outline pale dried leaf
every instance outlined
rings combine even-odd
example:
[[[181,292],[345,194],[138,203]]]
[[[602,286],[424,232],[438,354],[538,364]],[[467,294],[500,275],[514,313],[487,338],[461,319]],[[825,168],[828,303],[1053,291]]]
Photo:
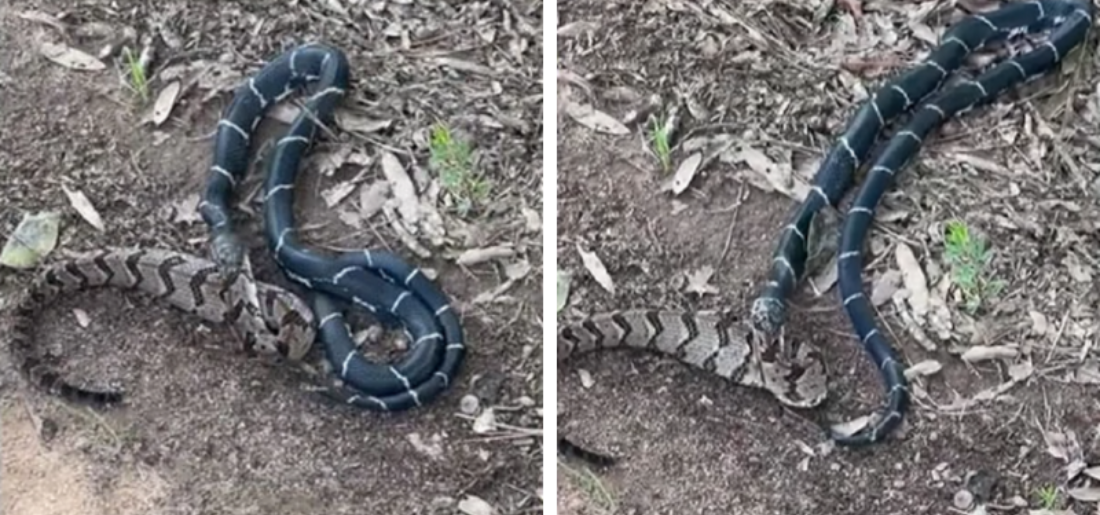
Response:
[[[342,181],[323,191],[321,195],[327,208],[331,208],[335,206],[355,190],[356,185],[350,181]]]
[[[1100,365],[1094,362],[1086,363],[1072,373],[1072,379],[1079,384],[1100,384]]]
[[[64,45],[44,41],[39,44],[39,52],[45,57],[51,61],[71,69],[85,71],[94,71],[106,69],[106,65],[101,61],[90,54],[74,48]]]
[[[441,457],[443,453],[442,446],[438,439],[434,438],[432,442],[426,442],[422,436],[418,433],[410,433],[407,437],[410,443],[415,450],[433,459],[437,459]]]
[[[383,181],[378,181],[368,185],[364,185],[360,187],[359,209],[359,214],[364,220],[368,220],[381,210],[390,192],[390,183]]]
[[[497,515],[497,511],[487,502],[477,497],[468,494],[463,500],[458,502],[457,509],[465,515]]]
[[[625,135],[630,133],[629,129],[623,124],[608,114],[598,110],[591,105],[568,102],[565,106],[565,112],[578,123],[594,131],[604,133],[615,135]]]
[[[1070,431],[1064,433],[1052,431],[1043,431],[1044,439],[1047,445],[1047,451],[1051,456],[1066,462],[1070,463],[1077,459],[1081,456],[1081,451],[1074,432]]]
[[[905,377],[910,380],[921,376],[930,376],[937,373],[942,369],[942,365],[938,360],[928,359],[908,367],[904,372]]]
[[[1022,381],[1032,376],[1034,372],[1034,367],[1032,363],[1028,361],[1017,363],[1015,363],[1009,366],[1008,373],[1010,379],[1017,382]]]
[[[1083,470],[1082,473],[1096,480],[1100,480],[1100,466],[1091,466]]]
[[[893,269],[885,272],[875,279],[870,297],[871,304],[876,307],[880,307],[882,304],[891,299],[901,286],[902,280],[902,275],[899,270]]]
[[[713,294],[717,294],[720,290],[713,285],[708,284],[715,271],[713,267],[706,265],[695,271],[687,273],[687,280],[686,291],[690,293],[695,293],[700,295]]]
[[[520,208],[525,220],[525,228],[528,232],[537,233],[541,232],[542,227],[540,215],[538,211],[524,205]]]
[[[1067,490],[1067,495],[1079,501],[1086,502],[1096,502],[1100,501],[1100,487],[1078,487],[1076,488],[1071,488]]]
[[[158,95],[154,103],[152,113],[152,120],[155,126],[159,126],[168,119],[181,91],[181,83],[178,81],[171,81],[168,85],[163,88]]]
[[[585,369],[578,369],[577,372],[581,382],[582,387],[587,388],[585,389],[591,388],[594,384],[594,380],[591,375],[589,371]]]
[[[391,119],[375,119],[344,111],[341,111],[336,114],[337,125],[345,131],[363,134],[370,134],[389,129],[395,122]]]
[[[469,61],[451,57],[440,57],[433,60],[436,65],[443,67],[449,67],[458,71],[470,73],[492,77],[497,75],[496,71],[486,66]]]
[[[785,170],[762,151],[747,145],[736,154],[736,160],[744,163],[754,172],[776,191],[789,195],[792,194],[791,184],[792,178],[789,170]]]
[[[615,288],[613,281],[599,257],[593,252],[588,252],[582,249],[578,243],[576,248],[582,260],[582,263],[594,280],[608,292],[614,294]]]
[[[404,168],[396,156],[388,151],[382,150],[380,162],[383,173],[391,186],[394,197],[397,202],[397,209],[403,219],[414,225],[419,219],[419,207],[420,203],[417,195],[415,186]]]
[[[105,231],[102,219],[98,212],[87,197],[80,190],[71,190],[63,185],[62,188],[72,206],[82,218],[99,231]]]
[[[699,169],[702,162],[702,153],[697,152],[692,154],[681,163],[674,174],[672,184],[672,192],[676,195],[678,195],[687,189]]]
[[[901,272],[903,282],[908,293],[907,303],[917,319],[923,319],[929,310],[929,293],[925,274],[911,248],[904,243],[899,242],[895,249],[896,262]]]
[[[1046,316],[1041,312],[1033,310],[1029,310],[1029,316],[1032,322],[1032,332],[1038,335],[1045,336],[1051,333],[1051,326]]]
[[[87,328],[90,324],[90,317],[86,311],[79,308],[74,308],[73,312],[78,324],[83,328]]]
[[[1018,349],[1007,346],[987,346],[977,345],[969,348],[960,355],[962,360],[967,362],[972,363],[996,359],[1014,359],[1019,353]]]
[[[836,433],[843,436],[850,436],[855,434],[869,425],[872,420],[872,415],[863,415],[852,420],[832,425],[831,430]]]
[[[496,426],[495,413],[491,407],[487,407],[475,419],[473,423],[472,430],[475,434],[484,434],[493,430]]]
[[[559,313],[564,308],[567,303],[570,290],[572,274],[558,270],[557,273],[557,281],[556,292],[557,296],[556,305],[556,309]]]
[[[515,255],[515,249],[509,246],[498,246],[470,249],[461,253],[455,260],[456,264],[467,266],[489,261],[509,258]]]

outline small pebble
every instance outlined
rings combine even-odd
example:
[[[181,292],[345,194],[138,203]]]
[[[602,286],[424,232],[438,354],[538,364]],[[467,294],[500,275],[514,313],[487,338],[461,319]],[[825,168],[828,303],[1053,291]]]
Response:
[[[460,399],[460,409],[463,413],[472,415],[478,412],[480,406],[480,402],[477,396],[471,394],[467,394]]]
[[[969,509],[974,500],[974,496],[969,491],[964,489],[965,490],[960,490],[954,495],[953,502],[955,507],[961,510]]]

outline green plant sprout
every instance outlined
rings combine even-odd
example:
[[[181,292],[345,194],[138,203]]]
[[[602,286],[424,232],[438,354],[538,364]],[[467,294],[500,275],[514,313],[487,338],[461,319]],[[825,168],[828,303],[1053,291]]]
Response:
[[[951,271],[951,278],[962,294],[965,309],[972,314],[978,310],[984,300],[998,294],[1004,286],[1004,282],[987,277],[987,266],[992,258],[992,253],[981,239],[972,237],[968,227],[961,221],[954,220],[947,223],[945,237],[945,259]]]
[[[455,139],[447,126],[441,123],[436,123],[431,130],[430,141],[430,165],[439,175],[442,187],[455,198],[457,211],[463,216],[488,197],[490,186],[489,182],[474,172],[470,146],[465,142]]]

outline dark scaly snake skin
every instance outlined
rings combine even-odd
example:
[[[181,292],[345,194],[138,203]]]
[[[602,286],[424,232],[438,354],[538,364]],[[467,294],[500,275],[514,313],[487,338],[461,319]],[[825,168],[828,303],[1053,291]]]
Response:
[[[35,316],[47,305],[62,295],[97,287],[109,287],[143,292],[211,322],[232,324],[244,339],[247,353],[274,355],[294,361],[300,360],[309,350],[315,338],[313,313],[298,296],[277,286],[259,282],[249,283],[241,273],[231,282],[224,281],[214,262],[174,251],[112,248],[82,255],[52,264],[36,277],[27,292],[15,306],[10,343],[15,363],[31,383],[67,400],[95,405],[121,402],[123,392],[88,390],[65,381],[54,364],[34,344]],[[249,293],[249,285],[255,285],[255,299]]]
[[[693,313],[668,311],[630,310],[595,315],[574,323],[562,325],[558,334],[558,364],[585,353],[608,349],[628,349],[648,351],[669,356],[687,364],[717,375],[734,384],[766,390],[784,404],[797,409],[818,406],[827,396],[827,372],[820,351],[808,344],[792,344],[788,355],[781,356],[778,345],[761,345],[752,328],[728,313],[702,311]],[[576,455],[599,465],[612,464],[613,458],[586,450],[564,438],[559,438],[559,451]]]
[[[839,244],[838,283],[843,305],[866,352],[882,374],[889,401],[877,420],[853,435],[829,434],[840,445],[861,445],[879,442],[901,423],[909,401],[901,360],[875,325],[874,312],[862,292],[860,252],[878,202],[898,171],[918,153],[922,142],[929,133],[951,117],[992,101],[1001,93],[1019,83],[1038,78],[1056,66],[1074,48],[1083,41],[1092,22],[1094,7],[1086,0],[1039,0],[1009,4],[995,11],[963,19],[944,34],[942,42],[922,64],[885,84],[858,110],[817,171],[810,196],[797,208],[790,222],[783,230],[774,256],[768,282],[751,308],[752,325],[765,334],[776,334],[786,320],[786,300],[804,275],[807,253],[804,236],[821,209],[835,206],[852,185],[854,172],[867,157],[878,134],[890,120],[916,107],[912,119],[889,141],[849,209]],[[1036,49],[1008,59],[973,80],[959,83],[925,102],[963,62],[972,51],[1023,34],[1036,33],[1051,29],[1048,39]]]
[[[245,250],[234,231],[229,204],[235,186],[246,175],[251,135],[269,107],[310,85],[315,87],[303,110],[274,148],[264,186],[265,236],[279,266],[287,277],[314,293],[312,300],[327,358],[346,387],[323,392],[343,402],[375,411],[397,411],[419,406],[442,394],[459,372],[466,354],[462,327],[446,296],[419,270],[390,252],[366,250],[327,256],[301,247],[294,231],[293,196],[295,177],[302,157],[322,125],[328,125],[349,84],[348,60],[342,51],[320,44],[305,44],[277,57],[239,88],[218,124],[214,160],[199,211],[210,228],[214,259],[229,276],[239,269]],[[357,350],[342,313],[349,304],[367,309],[388,326],[402,325],[410,342],[410,351],[395,366],[372,363]]]

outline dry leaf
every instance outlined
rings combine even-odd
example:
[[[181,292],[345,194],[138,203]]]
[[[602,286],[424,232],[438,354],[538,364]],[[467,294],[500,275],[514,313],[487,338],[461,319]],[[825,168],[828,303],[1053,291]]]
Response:
[[[930,359],[922,361],[907,368],[904,372],[905,377],[910,380],[919,376],[929,376],[938,373],[942,368],[942,364],[936,360]]]
[[[508,246],[495,246],[473,249],[469,249],[463,252],[455,259],[455,263],[464,266],[476,264],[492,260],[509,258],[515,255],[515,249]]]
[[[383,206],[390,191],[390,186],[388,182],[379,181],[367,186],[360,186],[359,213],[363,220],[368,220],[374,216]]]
[[[391,186],[394,197],[397,202],[397,208],[402,218],[411,224],[415,224],[419,219],[419,200],[417,196],[415,186],[396,156],[390,152],[382,150],[381,155],[381,165],[384,175]]]
[[[42,55],[48,59],[58,64],[74,70],[89,71],[103,70],[107,67],[104,63],[86,52],[63,45],[56,44],[49,42],[41,42],[39,46],[39,50]]]
[[[475,419],[473,423],[472,430],[475,434],[485,434],[493,430],[496,427],[495,414],[491,407],[487,407]]]
[[[592,106],[587,104],[581,104],[569,102],[565,106],[565,110],[567,114],[580,124],[594,131],[615,135],[625,135],[630,133],[629,129],[623,124],[610,115],[601,111],[597,110]]]
[[[680,164],[673,177],[672,186],[672,191],[676,196],[685,191],[700,168],[702,160],[702,153],[698,152],[692,154]]]
[[[155,126],[160,126],[163,122],[167,120],[178,98],[181,89],[181,85],[179,81],[172,81],[159,93],[153,107],[152,116],[152,120]]]
[[[600,285],[611,294],[615,294],[615,287],[613,282],[603,263],[595,253],[584,251],[578,243],[577,250],[581,257],[584,266],[596,281]]]
[[[431,458],[436,459],[442,456],[443,450],[438,438],[434,438],[432,442],[427,442],[421,437],[419,433],[410,433],[407,437],[410,443],[415,450]]]
[[[583,369],[578,369],[577,372],[581,382],[582,386],[587,389],[592,387],[594,384],[594,380],[591,375],[590,371]]]
[[[355,190],[355,184],[350,181],[343,181],[322,192],[322,197],[325,203],[326,207],[331,208],[333,207],[349,195]]]
[[[845,422],[832,425],[831,428],[832,432],[836,433],[843,436],[851,436],[868,426],[872,419],[872,415],[864,415],[852,420]]]
[[[690,293],[695,293],[700,295],[713,294],[717,294],[720,290],[708,282],[715,272],[714,268],[708,265],[702,267],[698,270],[687,273],[687,282],[686,291]]]
[[[497,515],[497,511],[487,502],[477,497],[468,494],[463,500],[458,502],[457,509],[465,515]]]
[[[985,346],[977,345],[969,348],[960,356],[962,360],[971,363],[995,359],[1014,359],[1018,354],[1018,350],[1014,348],[1006,346]]]
[[[99,231],[104,231],[104,225],[101,217],[89,200],[82,192],[71,190],[63,185],[62,188],[72,206],[78,213],[85,220]]]
[[[78,323],[82,328],[87,328],[90,323],[90,317],[87,312],[81,309],[77,308],[72,311]]]
[[[1067,489],[1067,495],[1079,501],[1086,502],[1096,502],[1100,501],[1100,488],[1094,487],[1080,487],[1076,488]]]
[[[898,243],[895,249],[895,258],[902,275],[903,282],[909,293],[907,302],[916,317],[923,320],[929,309],[929,292],[927,286],[927,282],[924,272],[910,247],[903,243]]]

